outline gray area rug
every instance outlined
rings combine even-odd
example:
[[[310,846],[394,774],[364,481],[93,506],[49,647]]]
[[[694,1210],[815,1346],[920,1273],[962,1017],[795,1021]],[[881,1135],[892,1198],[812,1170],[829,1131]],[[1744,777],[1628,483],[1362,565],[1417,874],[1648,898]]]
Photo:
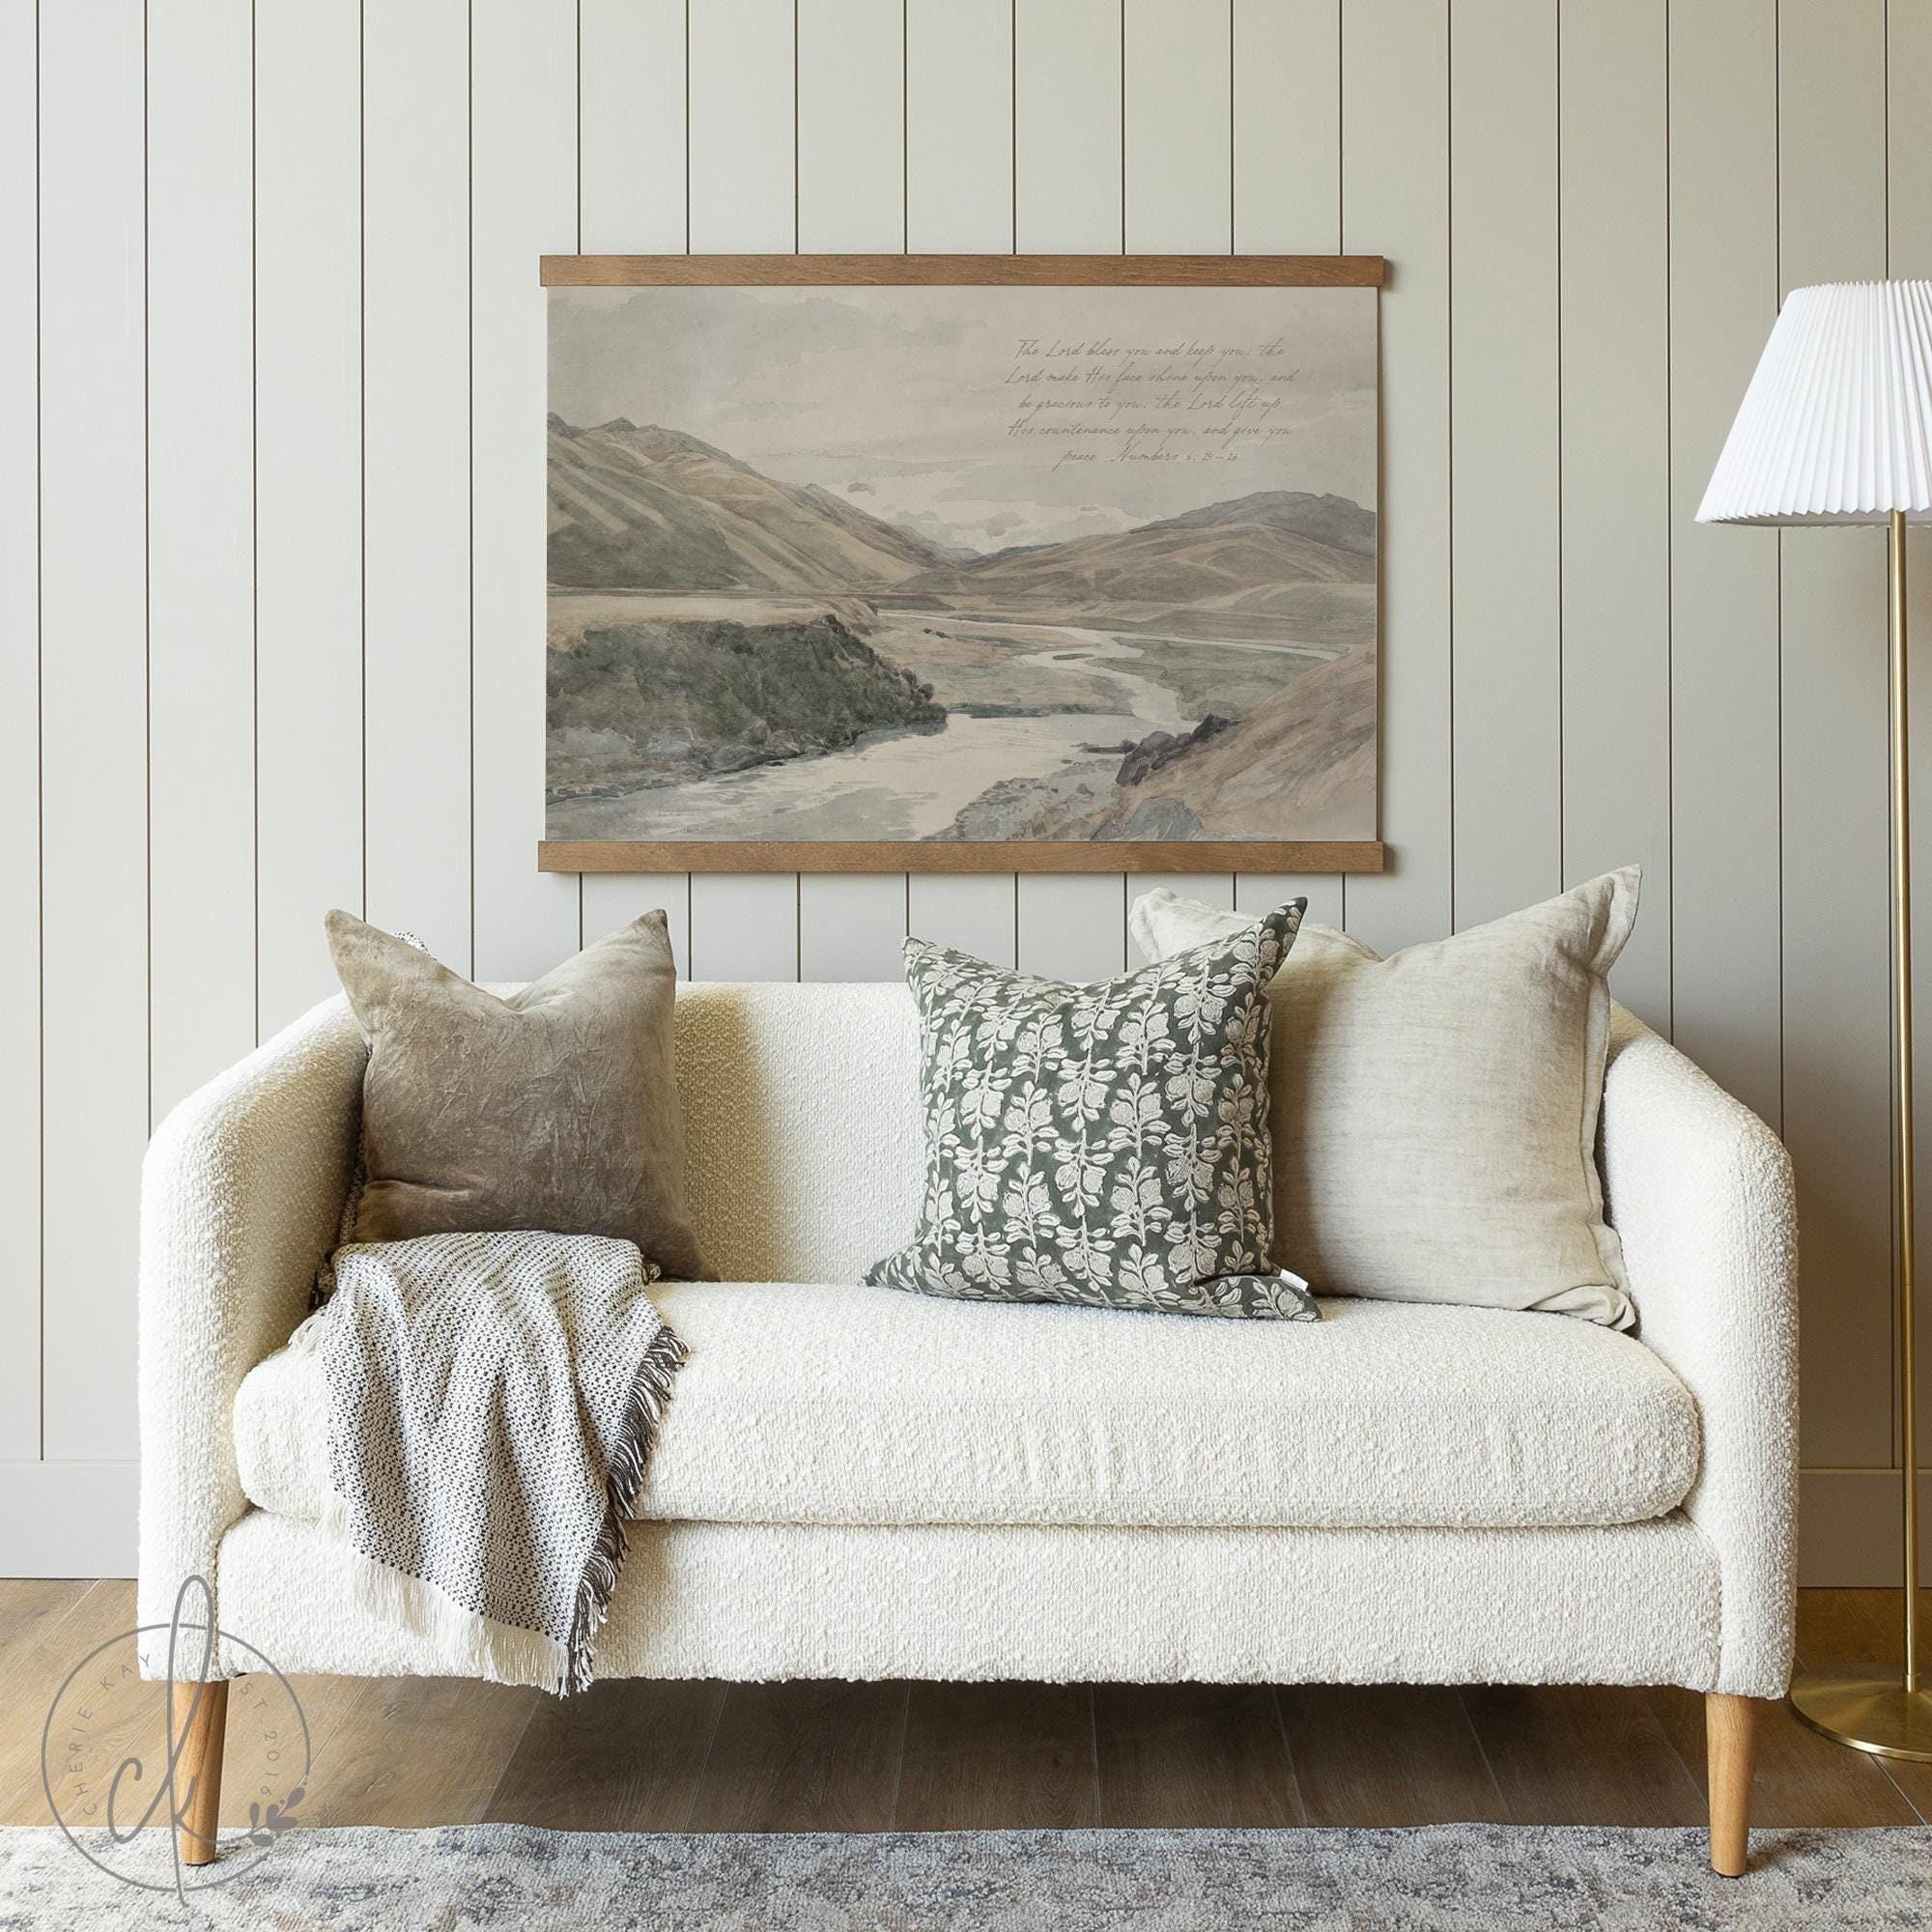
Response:
[[[1196,1928],[1402,1928],[1402,1932],[1499,1932],[1589,1926],[1623,1932],[1729,1928],[1932,1927],[1932,1828],[1757,1833],[1750,1875],[1729,1882],[1709,1872],[1701,1832],[1463,1825],[1398,1831],[1079,1831],[858,1835],[662,1835],[571,1833],[502,1825],[427,1830],[327,1829],[290,1832],[229,1880],[180,1901],[107,1877],[51,1828],[0,1831],[0,1927],[144,1932],[146,1927],[245,1926],[256,1932],[534,1932],[539,1928],[679,1928],[679,1932],[1196,1932]]]

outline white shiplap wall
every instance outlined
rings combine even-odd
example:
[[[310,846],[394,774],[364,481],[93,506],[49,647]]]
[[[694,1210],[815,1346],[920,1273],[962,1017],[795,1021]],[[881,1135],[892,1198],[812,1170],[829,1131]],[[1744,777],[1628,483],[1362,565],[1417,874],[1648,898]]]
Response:
[[[889,978],[909,928],[1059,976],[1119,970],[1131,878],[542,877],[533,868],[541,777],[542,312],[534,258],[561,250],[1369,251],[1394,265],[1383,311],[1385,584],[1383,823],[1396,867],[1376,879],[1196,878],[1202,895],[1260,908],[1293,888],[1384,950],[1479,921],[1633,857],[1648,878],[1621,993],[1787,1133],[1803,1176],[1813,1574],[1883,1575],[1895,1444],[1889,1380],[1881,557],[1869,533],[1707,531],[1690,517],[1782,289],[1807,279],[1932,272],[1932,190],[1911,139],[1932,71],[1928,0],[0,0],[0,1569],[113,1569],[128,1548],[135,1166],[151,1122],[192,1087],[331,989],[318,916],[335,902],[413,930],[482,978],[532,974],[647,905],[663,904],[695,977]],[[1932,555],[1918,568],[1919,637],[1932,639]]]

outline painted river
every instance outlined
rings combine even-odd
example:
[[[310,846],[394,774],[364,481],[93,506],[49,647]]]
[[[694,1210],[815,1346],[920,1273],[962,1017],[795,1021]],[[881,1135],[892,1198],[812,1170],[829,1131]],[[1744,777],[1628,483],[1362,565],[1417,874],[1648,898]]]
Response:
[[[1080,747],[1136,741],[1155,730],[1185,732],[1197,723],[1167,686],[1134,668],[1151,643],[1177,649],[1264,651],[1301,658],[1311,667],[1332,654],[1297,645],[1146,638],[1099,630],[975,620],[961,633],[1053,635],[1065,641],[1015,658],[1016,667],[1085,670],[1094,702],[1118,708],[988,719],[952,712],[940,733],[887,731],[870,734],[846,750],[606,798],[573,798],[553,822],[552,837],[591,839],[920,839],[946,830],[963,808],[1000,781],[1042,777],[1097,755]]]

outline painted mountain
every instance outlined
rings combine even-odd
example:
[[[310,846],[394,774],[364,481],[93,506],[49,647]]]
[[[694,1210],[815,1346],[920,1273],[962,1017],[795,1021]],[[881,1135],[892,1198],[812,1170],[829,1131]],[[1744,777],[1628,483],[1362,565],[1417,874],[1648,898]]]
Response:
[[[692,436],[620,419],[581,430],[551,416],[549,569],[552,585],[687,591],[873,593],[1084,611],[1139,603],[1156,611],[1291,617],[1311,608],[1307,585],[1374,585],[1377,547],[1375,515],[1344,497],[1282,492],[1246,496],[1114,534],[961,557],[817,486],[786,486]]]
[[[686,591],[718,590],[833,591],[895,583],[948,565],[948,557],[933,546],[820,490],[783,486],[695,438],[655,426],[639,427],[622,418],[582,430],[551,415],[549,451],[549,574],[552,584]]]
[[[815,485],[784,483],[688,433],[620,418],[582,428],[552,415],[549,440],[550,827],[554,838],[1312,838],[1374,837],[1376,515],[1343,497],[1286,491],[1252,492],[1106,534],[981,553],[923,536]]]

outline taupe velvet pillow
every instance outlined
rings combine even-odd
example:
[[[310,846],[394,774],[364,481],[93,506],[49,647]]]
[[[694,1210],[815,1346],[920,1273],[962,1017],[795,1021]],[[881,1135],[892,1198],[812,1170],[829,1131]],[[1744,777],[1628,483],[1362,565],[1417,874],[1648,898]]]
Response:
[[[502,997],[475,985],[404,941],[340,910],[325,921],[335,967],[369,1046],[363,1104],[364,1188],[355,1213],[355,1241],[398,1240],[436,1233],[531,1230],[628,1237],[669,1277],[704,1277],[685,1201],[683,1130],[674,1071],[675,966],[663,911],[648,912],[521,990]]]
[[[1622,1329],[1634,1325],[1619,1240],[1606,1220],[1595,1151],[1609,1036],[1608,973],[1633,928],[1640,876],[1633,866],[1490,923],[1383,958],[1349,935],[1309,923],[1268,993],[1273,1037],[1271,1110],[1277,1256],[1323,1293],[1563,1312]],[[1136,901],[1128,918],[1137,944],[1154,959],[1226,936],[1254,922],[1157,890]]]

